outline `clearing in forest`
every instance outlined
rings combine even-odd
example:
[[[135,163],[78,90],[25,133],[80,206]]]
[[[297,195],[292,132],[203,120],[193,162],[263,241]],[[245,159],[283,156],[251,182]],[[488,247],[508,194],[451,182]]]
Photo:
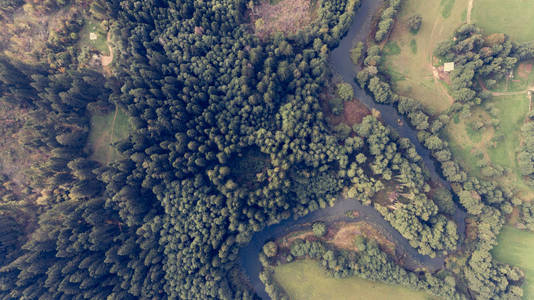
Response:
[[[496,177],[503,185],[517,188],[519,197],[524,200],[534,199],[534,193],[520,175],[517,163],[517,155],[519,150],[521,129],[529,109],[529,102],[526,91],[517,94],[494,97],[481,106],[473,108],[470,115],[461,117],[461,113],[456,113],[447,127],[447,139],[453,154],[467,171],[482,178]]]
[[[107,32],[99,22],[91,19],[86,19],[83,27],[80,31],[79,36],[79,47],[84,51],[96,51],[100,52],[103,56],[111,55],[106,40],[107,36]],[[96,39],[90,39],[91,35],[96,36]]]
[[[504,33],[510,36],[514,41],[519,43],[524,42],[534,41],[534,0],[474,0],[472,15],[472,21],[481,27],[485,32],[485,34],[498,33]]]
[[[318,0],[293,0],[271,1],[262,0],[260,5],[253,5],[249,7],[250,11],[252,25],[256,34],[261,37],[265,37],[277,32],[281,32],[287,34],[293,34],[307,26],[312,22],[314,9]]]
[[[287,293],[290,299],[297,300],[304,299],[308,300],[337,299],[365,300],[369,299],[380,300],[392,299],[403,300],[412,300],[435,299],[425,293],[413,290],[399,286],[365,280],[358,277],[340,278],[329,277],[316,261],[305,259],[277,266],[274,270],[274,278]]]
[[[505,226],[498,237],[498,244],[492,251],[494,256],[498,261],[520,267],[525,273],[526,277],[526,281],[524,285],[524,295],[523,299],[533,299],[534,295],[534,252],[531,250],[534,249],[534,233],[532,232],[520,230],[510,226]]]
[[[431,113],[438,113],[444,111],[452,104],[453,100],[448,94],[446,82],[434,71],[442,64],[433,58],[433,51],[440,42],[447,40],[458,26],[465,22],[468,4],[469,0],[436,0],[432,1],[424,0],[408,0],[404,3],[389,40],[390,44],[400,49],[386,54],[386,65],[391,76],[393,85],[396,92],[402,95],[411,97],[421,102]],[[408,18],[419,14],[422,18],[422,24],[417,34],[413,34],[408,27]]]
[[[128,118],[125,112],[121,108],[117,108],[104,114],[96,113],[91,116],[91,130],[89,136],[87,148],[91,153],[91,158],[105,165],[115,160],[119,159],[120,155],[112,145],[112,143],[119,141],[128,137],[130,129]]]

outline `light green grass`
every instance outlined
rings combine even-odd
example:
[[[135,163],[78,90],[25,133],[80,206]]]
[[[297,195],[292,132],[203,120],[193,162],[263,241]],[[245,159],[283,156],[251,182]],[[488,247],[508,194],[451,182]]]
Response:
[[[413,40],[410,40],[410,49],[413,54],[417,54],[417,43],[415,39],[411,39]]]
[[[406,0],[403,4],[401,11],[390,38],[390,42],[396,42],[401,49],[400,54],[393,56],[387,56],[385,63],[390,71],[394,71],[403,75],[405,79],[397,82],[393,85],[396,92],[402,95],[411,97],[419,101],[432,113],[438,113],[447,109],[452,103],[452,98],[448,96],[446,86],[440,81],[435,80],[433,76],[433,66],[436,62],[433,57],[433,52],[439,43],[449,38],[457,27],[463,23],[462,14],[467,8],[468,0],[443,0],[443,4],[438,0]],[[416,14],[421,15],[423,19],[421,27],[417,35],[411,34],[407,24],[409,18]],[[444,18],[443,14],[449,17]]]
[[[497,144],[495,148],[489,148],[488,151],[492,162],[499,164],[506,167],[516,168],[516,152],[519,147],[520,130],[523,123],[528,112],[529,106],[528,98],[527,98],[526,94],[500,97],[495,97],[492,101],[499,110],[498,118],[500,121],[500,129],[495,133],[504,135],[503,140]]]
[[[492,118],[480,107],[473,109],[471,117],[467,120],[460,120],[456,123],[457,115],[453,116],[454,122],[449,123],[446,130],[448,142],[453,155],[470,174],[477,176],[482,176],[481,169],[476,163],[482,159],[476,157],[472,150],[481,151],[484,155],[483,160],[494,166],[500,166],[509,169],[511,172],[502,177],[497,179],[501,184],[515,187],[518,192],[517,197],[527,201],[534,199],[534,191],[523,179],[519,172],[516,159],[520,143],[520,131],[529,109],[529,104],[526,92],[518,95],[513,95],[494,97],[488,102],[493,104],[498,111],[496,117],[499,121],[499,126],[495,128],[488,125],[477,131],[471,130],[470,122],[478,120],[488,120]],[[495,142],[491,139],[496,136],[502,136],[502,140]]]
[[[455,2],[455,0],[441,0],[440,7],[441,5],[442,11],[441,9],[441,14],[443,18],[447,18],[451,16],[452,10],[454,6]],[[463,11],[462,14],[463,16]]]
[[[399,55],[401,52],[401,50],[398,44],[394,41],[387,43],[384,48],[384,54],[387,55],[392,55],[390,56]]]
[[[129,134],[130,127],[127,115],[121,108],[116,111],[111,111],[105,114],[95,114],[91,116],[91,130],[89,136],[87,148],[91,153],[91,158],[104,164],[111,162],[120,158],[120,154],[118,152],[111,144],[114,142],[127,138]]]
[[[384,300],[388,299],[403,300],[412,300],[435,299],[423,292],[416,291],[398,286],[375,282],[355,277],[338,279],[328,276],[315,260],[299,260],[294,262],[277,266],[275,269],[274,277],[286,292],[292,300],[320,300],[333,299],[340,300],[344,299],[351,300]]]
[[[472,126],[468,124],[465,128],[466,132],[470,139],[473,143],[479,143],[482,139],[482,132],[481,134],[482,129],[480,130],[474,130]]]
[[[86,19],[83,27],[80,31],[79,36],[79,40],[78,44],[80,48],[87,48],[99,51],[102,54],[106,56],[110,55],[108,45],[107,47],[106,38],[107,32],[102,27],[99,23],[95,21],[90,19]],[[96,40],[90,40],[90,33],[93,32],[98,35]]]
[[[482,27],[486,33],[504,33],[508,35],[517,42],[525,42],[534,40],[534,0],[474,0],[474,4],[472,12],[472,21]]]
[[[500,234],[498,238],[498,245],[493,250],[493,254],[498,261],[520,267],[525,273],[526,277],[526,281],[524,285],[524,295],[523,299],[534,299],[534,233],[526,231],[522,231],[509,226],[505,226]]]

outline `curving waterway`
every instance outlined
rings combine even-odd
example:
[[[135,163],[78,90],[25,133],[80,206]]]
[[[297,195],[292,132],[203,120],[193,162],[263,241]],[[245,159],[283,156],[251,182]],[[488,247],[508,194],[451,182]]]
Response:
[[[424,268],[432,272],[441,269],[444,265],[444,256],[438,256],[434,258],[419,254],[399,232],[390,225],[374,207],[362,205],[360,201],[353,199],[339,199],[334,206],[317,210],[303,217],[296,219],[288,219],[276,224],[265,227],[262,231],[255,233],[249,243],[241,248],[239,252],[240,263],[245,273],[249,278],[252,285],[257,294],[263,299],[269,299],[264,286],[258,277],[262,267],[259,258],[259,254],[264,244],[268,241],[285,235],[300,228],[306,227],[310,223],[316,221],[330,222],[339,221],[365,221],[373,225],[392,242],[396,244],[396,254],[403,258],[404,266],[409,269]],[[365,42],[370,29],[372,16],[383,2],[378,0],[363,0],[361,6],[356,12],[349,30],[336,49],[331,52],[329,60],[332,71],[338,75],[346,82],[351,83],[356,97],[369,108],[373,108],[380,111],[382,121],[396,130],[400,136],[409,138],[422,158],[426,167],[430,171],[431,179],[445,186],[451,189],[438,172],[430,152],[419,143],[416,130],[407,125],[406,121],[399,125],[398,119],[404,120],[393,106],[378,104],[363,90],[356,85],[354,80],[359,68],[353,64],[350,58],[350,51],[358,41]],[[457,208],[454,219],[458,227],[458,233],[461,240],[465,230],[465,212]],[[346,210],[354,210],[359,212],[359,218],[345,217]]]

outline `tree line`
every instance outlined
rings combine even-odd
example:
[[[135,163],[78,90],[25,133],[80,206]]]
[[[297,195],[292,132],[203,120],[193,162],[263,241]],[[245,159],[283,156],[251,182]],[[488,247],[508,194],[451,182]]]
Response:
[[[458,202],[464,207],[478,229],[478,238],[466,247],[468,258],[459,275],[467,282],[467,289],[475,298],[486,299],[497,297],[517,298],[522,296],[523,273],[519,269],[493,261],[490,251],[497,243],[496,238],[504,223],[504,216],[513,210],[513,192],[510,188],[502,186],[493,180],[481,180],[466,173],[454,159],[441,135],[441,130],[449,120],[446,113],[432,118],[416,100],[396,94],[391,87],[381,55],[381,49],[374,45],[367,50],[362,71],[357,74],[357,82],[372,94],[376,102],[394,105],[401,114],[405,116],[412,126],[418,130],[418,138],[425,147],[432,151],[432,155],[440,162],[442,175],[450,182]],[[506,38],[502,38],[502,43],[493,44],[493,48],[486,46],[494,40],[483,37],[474,25],[463,25],[455,31],[454,38],[438,47],[436,52],[443,55],[444,60],[454,60],[459,67],[451,75],[454,97],[461,103],[467,103],[468,107],[482,101],[482,91],[477,93],[477,86],[473,81],[478,79],[501,78],[521,59],[530,56],[528,48],[515,45]],[[474,74],[475,69],[479,72],[476,78]]]
[[[456,280],[453,274],[443,272],[436,276],[426,272],[412,272],[397,265],[389,255],[380,249],[376,241],[359,236],[353,241],[358,251],[350,251],[336,248],[329,244],[319,240],[313,241],[298,239],[292,242],[286,255],[286,261],[290,262],[296,259],[313,259],[324,269],[327,274],[335,278],[344,278],[356,276],[370,280],[399,285],[416,290],[422,290],[431,294],[449,299],[467,299],[467,296],[456,291]],[[267,292],[272,299],[288,299],[287,295],[273,277],[274,269],[278,263],[285,263],[275,259],[268,258],[263,254],[259,254],[263,269],[260,275],[261,281],[265,284]]]

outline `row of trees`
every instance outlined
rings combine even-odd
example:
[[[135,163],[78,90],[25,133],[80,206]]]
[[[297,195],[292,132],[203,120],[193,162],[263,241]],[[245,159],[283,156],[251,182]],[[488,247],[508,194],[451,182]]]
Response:
[[[440,209],[436,204],[442,204],[442,202],[433,201],[431,194],[431,188],[421,165],[421,158],[417,153],[414,147],[408,139],[395,137],[392,132],[373,116],[366,116],[361,123],[354,126],[355,132],[363,142],[361,150],[355,152],[353,158],[349,162],[347,170],[345,174],[352,184],[347,193],[347,197],[356,198],[365,203],[371,203],[373,197],[387,186],[395,186],[395,197],[387,200],[389,205],[394,205],[394,209],[384,207],[382,198],[382,205],[376,202],[375,206],[382,215],[416,248],[424,255],[435,255],[437,250],[455,250],[458,239],[456,225],[453,221],[449,221],[440,211],[447,210],[447,208]],[[370,176],[366,174],[365,170],[371,170]],[[357,137],[348,140],[353,140]]]
[[[534,114],[529,113],[529,117],[527,122],[522,126],[521,131],[522,142],[520,146],[521,150],[517,157],[519,170],[521,174],[530,178],[530,180],[534,180],[534,123]]]
[[[406,116],[411,125],[418,130],[418,138],[426,148],[432,151],[433,156],[441,163],[442,174],[452,185],[453,189],[459,200],[477,225],[478,231],[478,238],[468,249],[468,261],[461,274],[468,284],[469,291],[481,299],[488,299],[496,297],[519,297],[523,294],[520,286],[523,279],[522,272],[515,268],[495,262],[491,256],[490,251],[496,243],[496,237],[504,222],[504,214],[510,213],[513,205],[511,201],[513,194],[511,190],[490,180],[479,181],[462,170],[459,164],[454,161],[446,143],[440,135],[441,129],[449,120],[445,114],[432,119],[416,100],[398,95],[391,88],[385,76],[386,72],[383,66],[379,48],[371,47],[368,51],[364,63],[364,69],[358,74],[357,79],[361,86],[367,88],[374,97],[375,101],[395,105],[400,113]],[[453,75],[458,77],[469,74],[462,66],[463,61],[466,65],[474,67],[486,76],[501,76],[518,61],[511,56],[506,43],[502,45],[496,45],[490,53],[503,58],[499,59],[489,55],[484,60],[480,59],[478,63],[470,62],[471,58],[479,59],[479,54],[459,56],[457,61],[461,68]],[[473,34],[477,31],[470,25],[465,25],[456,30],[454,43],[442,48],[461,52],[467,49],[481,49],[484,38]],[[463,79],[464,88],[456,90],[467,95],[468,86],[474,87],[472,75]],[[465,97],[466,102],[477,98],[476,92],[471,91],[472,97]]]
[[[380,16],[374,38],[377,43],[382,42],[389,34],[393,27],[395,20],[396,16],[400,10],[400,7],[402,3],[401,0],[387,0],[385,9],[382,12]]]
[[[312,241],[297,239],[290,246],[288,256],[290,262],[294,259],[315,259],[330,276],[337,278],[356,276],[371,280],[400,285],[417,290],[421,290],[448,299],[466,299],[466,296],[456,291],[456,279],[450,274],[441,274],[437,277],[429,273],[417,273],[406,270],[396,264],[389,255],[382,251],[376,241],[359,236],[355,241],[358,252],[337,249],[322,241]],[[259,260],[263,263],[263,269],[260,274],[260,278],[267,288],[268,293],[272,299],[287,299],[287,296],[272,277],[274,265],[277,261],[263,258]]]

